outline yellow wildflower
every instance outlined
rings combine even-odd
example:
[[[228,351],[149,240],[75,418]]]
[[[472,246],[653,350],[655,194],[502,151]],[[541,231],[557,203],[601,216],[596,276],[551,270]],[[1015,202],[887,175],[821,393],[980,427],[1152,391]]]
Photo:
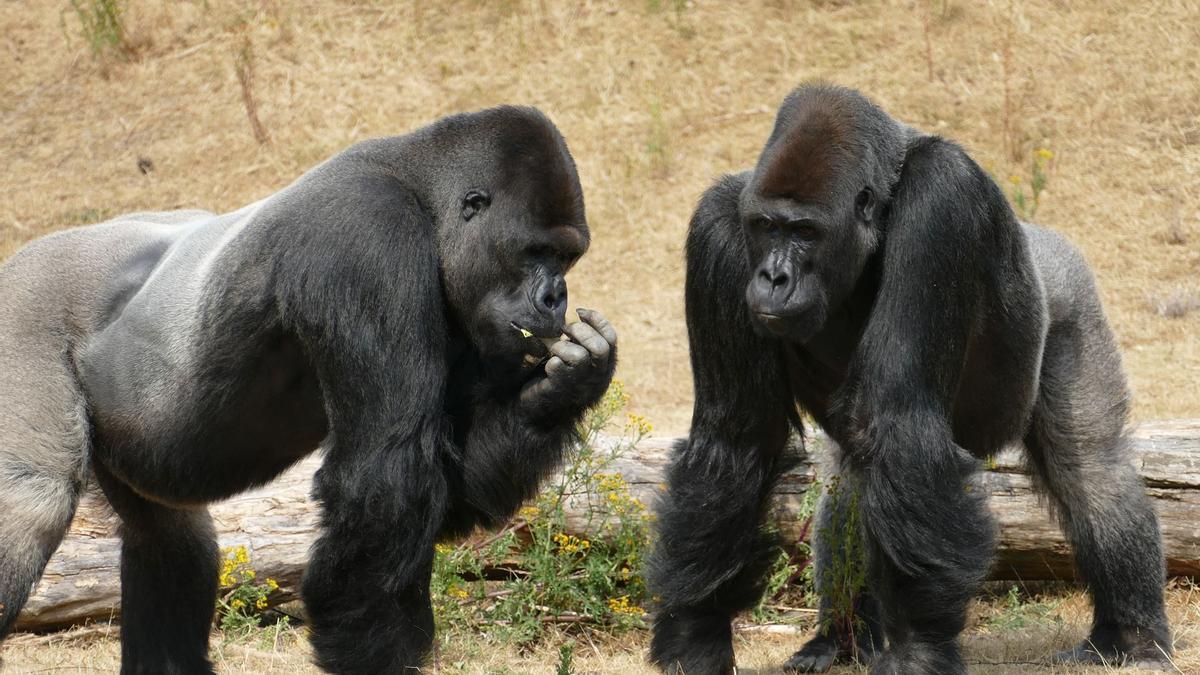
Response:
[[[1014,185],[1018,185],[1023,181],[1019,175],[1014,174],[1010,176],[1009,181]]]
[[[243,600],[234,598],[230,603],[231,607],[236,610],[242,608],[245,604]]]
[[[255,604],[257,609],[263,610],[267,608],[268,604],[266,597],[265,596],[257,599]]]
[[[627,595],[623,595],[618,598],[609,598],[607,602],[610,609],[614,614],[641,615],[644,611],[641,607],[631,604]]]
[[[1053,159],[1054,153],[1048,149],[1044,148],[1038,148],[1035,152],[1036,157],[1041,160],[1046,161]]]

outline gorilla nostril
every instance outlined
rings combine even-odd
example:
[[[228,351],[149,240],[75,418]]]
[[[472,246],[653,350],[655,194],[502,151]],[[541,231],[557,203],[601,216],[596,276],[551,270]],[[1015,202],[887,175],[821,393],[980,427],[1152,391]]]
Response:
[[[759,279],[769,285],[772,290],[779,287],[787,284],[789,280],[789,275],[785,272],[772,272],[764,269],[759,272]]]

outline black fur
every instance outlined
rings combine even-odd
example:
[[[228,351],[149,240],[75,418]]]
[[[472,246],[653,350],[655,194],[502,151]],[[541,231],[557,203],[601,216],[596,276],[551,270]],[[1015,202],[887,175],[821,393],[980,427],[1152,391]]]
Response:
[[[434,626],[428,589],[434,542],[505,520],[533,491],[573,440],[577,421],[607,388],[616,362],[615,333],[599,314],[580,311],[585,323],[566,326],[566,273],[589,245],[582,194],[572,158],[553,124],[536,110],[506,107],[450,117],[409,135],[362,142],[329,160],[260,204],[226,216],[140,214],[37,242],[0,269],[0,282],[18,286],[28,278],[66,304],[68,344],[53,326],[35,339],[70,355],[79,375],[60,394],[86,397],[89,459],[123,523],[123,672],[210,673],[205,651],[216,589],[216,542],[203,504],[268,481],[320,445],[325,454],[313,490],[322,507],[321,528],[303,583],[318,665],[337,673],[393,673],[422,665],[432,643]],[[0,577],[6,630],[53,547],[43,557],[23,559],[20,578]],[[13,449],[22,438],[0,434],[0,460],[37,464],[69,450],[45,443],[45,456]],[[69,276],[105,291],[78,299],[69,279],[30,263],[53,257],[77,261]],[[11,319],[0,304],[0,339],[39,328]],[[513,325],[548,339],[566,331],[572,340],[548,348]],[[0,527],[0,546],[17,536]],[[20,364],[38,378],[40,365]]]
[[[662,598],[650,658],[669,672],[730,672],[733,662],[727,625],[734,614],[752,605],[760,595],[765,546],[759,527],[789,431],[798,431],[796,407],[807,411],[841,447],[841,469],[857,487],[869,568],[868,593],[857,602],[874,630],[876,601],[888,647],[874,658],[873,673],[963,673],[956,637],[964,626],[967,605],[990,567],[995,535],[982,490],[973,485],[979,459],[1025,438],[1034,469],[1056,503],[1097,606],[1091,645],[1107,657],[1159,660],[1171,644],[1162,604],[1163,564],[1159,529],[1121,438],[1128,400],[1116,350],[1086,266],[1072,248],[1052,233],[1017,221],[997,186],[957,145],[904,127],[856,92],[831,86],[808,85],[787,97],[755,171],[724,178],[705,194],[692,220],[687,247],[687,315],[697,398],[691,435],[675,454],[659,521],[660,543],[652,557],[651,588]],[[845,635],[820,635],[786,665],[794,670],[823,671],[841,653]],[[883,646],[883,636],[871,634],[860,653],[867,659]],[[819,564],[830,559],[832,542],[817,541]]]

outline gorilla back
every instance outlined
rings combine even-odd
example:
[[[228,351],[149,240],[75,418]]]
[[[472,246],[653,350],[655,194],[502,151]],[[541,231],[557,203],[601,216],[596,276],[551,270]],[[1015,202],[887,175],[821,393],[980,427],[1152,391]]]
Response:
[[[566,273],[587,248],[589,237],[574,163],[554,125],[536,110],[506,107],[447,118],[408,135],[362,142],[335,156],[271,197],[224,216],[198,211],[136,214],[38,239],[0,266],[0,510],[8,514],[0,524],[0,636],[8,631],[67,527],[90,472],[122,520],[122,672],[212,672],[205,653],[216,593],[217,547],[205,504],[270,480],[319,445],[326,453],[313,490],[322,505],[322,530],[303,582],[319,665],[336,672],[390,672],[421,664],[434,630],[427,589],[434,540],[507,517],[557,463],[582,414],[604,393],[615,365],[615,332],[599,313],[580,310],[582,322],[566,325]],[[548,348],[528,335],[565,338]]]

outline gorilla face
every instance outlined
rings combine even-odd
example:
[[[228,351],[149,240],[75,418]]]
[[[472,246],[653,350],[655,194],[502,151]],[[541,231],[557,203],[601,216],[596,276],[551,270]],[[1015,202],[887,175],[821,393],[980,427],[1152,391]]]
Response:
[[[471,222],[480,219],[477,226],[481,247],[492,251],[497,264],[494,269],[486,271],[482,265],[472,266],[463,278],[475,298],[472,302],[475,310],[467,316],[466,328],[478,350],[495,358],[541,357],[546,351],[543,342],[537,338],[557,339],[565,328],[568,293],[565,275],[588,248],[588,230],[582,222],[530,222],[528,206],[517,199],[510,205],[494,203],[477,212],[469,203],[471,192],[464,199],[464,213]],[[500,221],[495,225],[489,225],[488,220]]]
[[[870,188],[865,188],[846,206],[803,203],[789,198],[769,197],[754,191],[752,181],[741,199],[741,216],[753,273],[746,289],[747,302],[758,328],[801,345],[822,329],[830,312],[848,298],[870,254],[869,234],[865,227],[875,199]]]
[[[484,154],[471,158],[476,166],[468,173],[483,177],[459,186],[458,198],[441,217],[443,284],[453,313],[476,349],[491,361],[509,365],[539,361],[547,349],[539,338],[558,339],[566,324],[567,290],[565,275],[588,248],[589,241],[581,190],[574,164],[560,136],[548,120],[523,109],[501,109],[513,116],[489,124],[496,143]]]
[[[837,311],[850,296],[878,242],[876,192],[871,186],[871,171],[859,145],[852,142],[856,133],[818,109],[790,108],[786,101],[771,137],[738,202],[752,273],[746,289],[746,299],[758,331],[802,345],[822,330],[830,313]]]

